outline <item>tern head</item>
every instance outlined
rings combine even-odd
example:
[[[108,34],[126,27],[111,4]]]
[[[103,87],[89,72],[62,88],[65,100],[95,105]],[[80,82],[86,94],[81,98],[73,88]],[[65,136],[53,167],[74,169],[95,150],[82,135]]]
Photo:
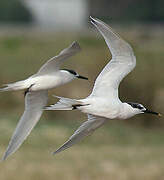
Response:
[[[62,71],[66,71],[64,72],[68,73],[69,76],[73,78],[72,79],[76,78],[88,80],[88,78],[80,75],[76,72],[74,70],[66,69],[62,69]]]
[[[147,113],[152,114],[159,116],[161,116],[161,114],[150,110],[146,108],[141,104],[137,103],[129,102],[126,104],[128,104],[132,107],[135,114]]]

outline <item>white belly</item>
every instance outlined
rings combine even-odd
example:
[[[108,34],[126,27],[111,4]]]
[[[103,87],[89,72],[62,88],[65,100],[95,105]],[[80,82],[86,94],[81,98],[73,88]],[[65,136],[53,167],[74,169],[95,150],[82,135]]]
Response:
[[[44,76],[46,75],[42,76],[38,76],[30,79],[29,77],[29,80],[30,82],[32,86],[31,85],[30,91],[33,91],[46,90],[54,88],[63,84],[67,82],[63,82],[61,78],[58,76],[54,76],[54,75],[52,76],[48,75]]]
[[[113,102],[107,99],[97,98],[90,98],[86,99],[82,102],[85,102],[85,104],[91,104],[89,105],[79,107],[80,110],[85,113],[94,115],[104,117],[110,119],[116,119],[118,115],[119,107],[118,109],[119,105],[119,101],[118,103],[111,103]]]

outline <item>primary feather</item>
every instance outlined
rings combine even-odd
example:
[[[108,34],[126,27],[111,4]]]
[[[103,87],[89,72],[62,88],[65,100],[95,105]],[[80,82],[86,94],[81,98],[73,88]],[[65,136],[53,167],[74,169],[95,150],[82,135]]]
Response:
[[[48,95],[48,91],[40,91],[36,92],[29,92],[25,97],[25,110],[19,121],[15,130],[12,136],[6,151],[3,156],[2,160],[5,160],[8,156],[12,154],[17,150],[27,137],[30,133],[31,131],[39,120],[42,114],[43,110],[43,108],[47,105]]]

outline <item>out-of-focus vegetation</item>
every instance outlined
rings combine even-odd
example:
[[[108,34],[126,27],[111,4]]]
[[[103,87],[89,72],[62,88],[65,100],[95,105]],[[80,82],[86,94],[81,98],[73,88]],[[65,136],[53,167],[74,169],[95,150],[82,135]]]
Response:
[[[87,0],[88,15],[89,14],[98,17],[105,20],[109,20],[115,22],[134,23],[138,22],[149,23],[163,23],[164,15],[163,6],[164,8],[164,1],[162,0],[143,0],[145,1],[139,0],[132,0],[134,1],[127,0],[121,1],[123,0],[100,0]],[[27,4],[23,1],[29,1],[27,0],[12,0],[8,1],[4,0],[0,0],[0,23],[4,22],[13,23],[27,23],[32,22],[33,18],[33,14],[30,10],[26,5]],[[44,9],[43,7],[43,12],[46,7],[46,5]]]
[[[160,22],[163,23],[164,15],[163,6],[164,8],[164,1],[162,0],[155,0],[157,1],[151,0],[143,0],[145,1],[139,0],[132,0],[134,1],[127,0],[121,1],[123,0],[100,0],[102,1],[96,0],[89,0],[90,6],[90,11],[92,15],[97,17],[97,16],[107,20],[120,21],[122,22],[133,23],[139,22],[154,23]]]
[[[63,119],[54,119],[54,122],[46,122],[47,118],[44,117],[31,134],[30,136],[16,153],[6,161],[0,164],[0,179],[7,180],[15,180],[19,179],[28,180],[55,180],[53,179],[68,180],[93,180],[91,179],[100,180],[100,179],[107,180],[111,179],[124,180],[136,180],[140,179],[149,180],[159,180],[163,179],[164,173],[164,159],[163,155],[164,149],[164,145],[163,141],[164,137],[164,131],[156,129],[144,129],[137,127],[133,127],[127,126],[123,123],[114,122],[110,122],[103,127],[99,129],[91,136],[87,138],[82,142],[55,156],[50,153],[57,149],[72,133],[81,123],[76,116],[76,121],[69,121],[68,119],[63,122]],[[1,125],[0,129],[1,133],[0,139],[1,145],[1,152],[4,152],[10,135],[11,135],[16,124],[11,116],[8,120],[5,118],[1,119]]]
[[[4,0],[1,0],[0,3],[0,23],[28,23],[32,22],[32,14],[30,12],[25,6],[23,2],[24,1],[18,0],[12,0],[8,1]]]
[[[86,118],[85,114],[75,111],[71,112],[61,111],[45,112],[40,121],[29,137],[17,152],[5,162],[0,164],[0,179],[9,180],[24,179],[37,180],[50,179],[70,180],[79,179],[83,180],[100,179],[118,179],[122,180],[141,179],[149,180],[162,179],[164,175],[164,159],[163,155],[164,147],[164,128],[163,118],[149,115],[140,115],[125,121],[112,121],[107,124],[95,132],[92,136],[87,138],[82,142],[66,151],[54,157],[50,153],[60,146]],[[3,84],[12,82],[23,79],[36,72],[42,64],[46,62],[51,57],[57,54],[75,40],[79,42],[82,48],[82,52],[73,57],[62,66],[75,70],[80,74],[89,77],[89,81],[77,80],[49,92],[49,103],[53,103],[57,100],[50,95],[54,94],[60,96],[75,98],[84,98],[91,92],[95,78],[102,69],[108,62],[110,58],[109,51],[102,37],[95,34],[90,28],[91,34],[74,33],[70,34],[44,34],[36,32],[25,32],[11,34],[5,33],[0,33],[0,83]],[[120,94],[121,100],[143,103],[147,107],[158,112],[163,112],[164,100],[164,90],[163,71],[164,63],[163,59],[164,55],[164,35],[160,27],[116,27],[115,25],[114,29],[133,46],[137,59],[137,66],[134,71],[125,78],[121,84],[120,89]],[[1,144],[0,153],[1,156],[8,144],[9,140],[24,109],[24,101],[23,92],[1,92],[0,97],[0,130],[1,134],[0,139]]]

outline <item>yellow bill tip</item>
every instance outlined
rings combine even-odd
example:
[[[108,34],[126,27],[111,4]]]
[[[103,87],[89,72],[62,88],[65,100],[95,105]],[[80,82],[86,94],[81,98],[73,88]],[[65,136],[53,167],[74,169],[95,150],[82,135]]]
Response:
[[[159,113],[158,116],[161,117],[163,115]]]

